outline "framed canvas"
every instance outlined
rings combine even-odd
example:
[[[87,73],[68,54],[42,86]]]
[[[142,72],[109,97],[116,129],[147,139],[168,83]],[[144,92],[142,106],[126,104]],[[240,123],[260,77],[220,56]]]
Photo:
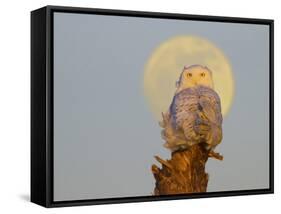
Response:
[[[273,20],[129,11],[52,6],[47,6],[31,12],[31,202],[47,207],[150,201],[273,193],[274,186],[273,165],[273,113]]]

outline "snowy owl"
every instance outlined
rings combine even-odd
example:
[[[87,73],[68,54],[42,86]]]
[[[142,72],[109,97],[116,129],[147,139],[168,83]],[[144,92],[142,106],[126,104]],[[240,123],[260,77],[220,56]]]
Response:
[[[222,141],[222,120],[221,107],[219,95],[215,91],[213,85],[212,73],[211,70],[204,66],[198,65],[192,65],[190,66],[185,66],[176,84],[176,90],[170,106],[166,113],[162,113],[163,119],[159,124],[163,128],[162,133],[162,138],[167,142],[163,145],[173,152],[175,151],[187,149],[195,144],[203,144],[207,150],[212,150]]]

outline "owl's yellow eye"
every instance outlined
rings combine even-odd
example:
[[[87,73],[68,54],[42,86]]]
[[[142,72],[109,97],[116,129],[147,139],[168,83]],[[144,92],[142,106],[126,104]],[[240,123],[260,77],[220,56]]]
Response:
[[[205,73],[201,73],[201,75],[200,73],[201,77],[205,77]]]
[[[192,77],[192,73],[187,73],[187,77]]]

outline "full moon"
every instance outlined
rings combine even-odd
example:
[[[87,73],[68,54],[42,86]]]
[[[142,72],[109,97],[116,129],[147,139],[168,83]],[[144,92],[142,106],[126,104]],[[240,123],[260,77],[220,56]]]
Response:
[[[161,120],[161,113],[167,111],[174,95],[175,91],[175,84],[179,77],[185,65],[189,66],[192,65],[197,64],[208,67],[212,72],[215,90],[220,95],[223,116],[227,115],[231,107],[234,94],[234,81],[231,66],[228,59],[223,52],[211,42],[203,38],[195,36],[176,36],[160,44],[153,52],[149,58],[145,67],[144,73],[143,84],[144,94],[147,100],[151,110],[157,120]]]

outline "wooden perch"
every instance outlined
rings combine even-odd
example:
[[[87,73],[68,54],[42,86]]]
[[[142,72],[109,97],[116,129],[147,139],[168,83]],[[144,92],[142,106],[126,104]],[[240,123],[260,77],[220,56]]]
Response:
[[[156,181],[154,191],[154,195],[180,194],[187,193],[206,192],[207,188],[208,180],[208,175],[205,171],[205,166],[208,159],[210,157],[220,160],[224,158],[219,154],[212,151],[210,152],[206,150],[202,144],[196,144],[186,150],[173,152],[170,160],[164,160],[157,156],[155,156],[156,160],[163,165],[161,169],[154,164],[152,166],[152,172]]]

